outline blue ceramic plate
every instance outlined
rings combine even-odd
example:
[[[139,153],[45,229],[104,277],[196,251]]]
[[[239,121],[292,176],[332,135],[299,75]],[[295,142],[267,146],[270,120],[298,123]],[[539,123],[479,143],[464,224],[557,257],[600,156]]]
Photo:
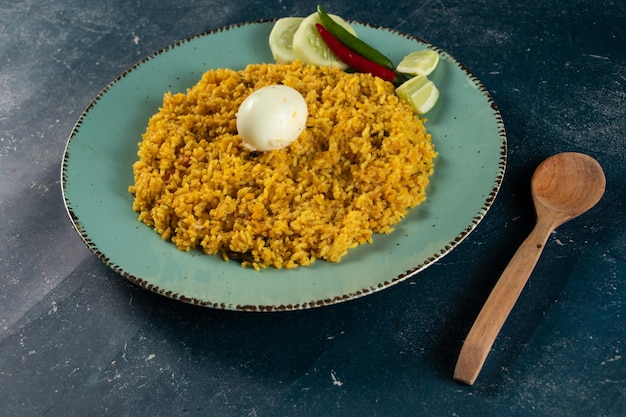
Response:
[[[506,162],[506,135],[499,111],[486,90],[472,74],[447,53],[415,38],[386,28],[354,23],[359,36],[387,53],[395,63],[411,51],[427,48],[436,49],[441,55],[440,64],[431,77],[441,89],[441,96],[436,106],[428,115],[427,125],[439,154],[427,193],[428,200],[410,212],[391,235],[374,235],[374,242],[354,249],[337,264],[317,260],[312,266],[286,270],[266,269],[259,272],[197,251],[183,252],[138,221],[127,188],[133,181],[132,165],[136,158],[137,145],[151,115],[157,111],[166,92],[183,92],[197,82],[205,70],[221,67],[243,69],[248,63],[273,62],[267,40],[274,22],[264,21],[229,26],[176,43],[141,61],[110,84],[98,95],[81,116],[68,140],[62,164],[62,189],[67,210],[75,228],[91,250],[107,265],[126,278],[150,290],[178,300],[215,308],[249,311],[269,311],[306,309],[346,301],[387,288],[419,272],[451,251],[478,225],[493,202],[503,179]]]

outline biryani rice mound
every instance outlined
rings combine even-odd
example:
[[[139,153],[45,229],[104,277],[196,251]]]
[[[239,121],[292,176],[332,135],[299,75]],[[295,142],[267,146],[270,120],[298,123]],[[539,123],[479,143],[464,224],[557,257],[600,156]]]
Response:
[[[206,253],[241,260],[243,266],[289,268],[308,265],[318,258],[337,263],[352,247],[372,241],[373,233],[389,233],[410,209],[423,202],[436,155],[430,135],[409,106],[395,95],[393,85],[369,74],[347,73],[335,68],[305,65],[297,61],[292,64],[253,64],[242,70],[218,69],[206,71],[198,83],[184,93],[165,93],[161,109],[152,116],[139,144],[138,159],[133,165],[134,183],[128,190],[134,194],[133,209],[139,213],[139,219],[182,250],[199,248]],[[305,131],[287,148],[265,152],[253,152],[244,147],[236,128],[236,117],[239,106],[248,95],[263,86],[283,84],[298,90],[305,99],[309,113]]]

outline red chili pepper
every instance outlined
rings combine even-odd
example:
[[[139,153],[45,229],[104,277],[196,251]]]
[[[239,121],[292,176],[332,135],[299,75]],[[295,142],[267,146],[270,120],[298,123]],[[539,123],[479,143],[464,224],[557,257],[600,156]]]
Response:
[[[394,82],[396,79],[396,73],[392,70],[365,58],[348,48],[330,33],[323,25],[316,23],[316,28],[322,39],[333,53],[343,62],[357,71],[374,75],[379,77],[386,81]]]

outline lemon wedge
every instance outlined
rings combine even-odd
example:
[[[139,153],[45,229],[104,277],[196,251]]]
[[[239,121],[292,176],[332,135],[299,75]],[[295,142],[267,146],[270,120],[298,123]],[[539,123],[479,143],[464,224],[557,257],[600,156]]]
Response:
[[[439,54],[435,51],[427,49],[413,52],[404,57],[400,63],[398,64],[396,68],[398,72],[414,75],[422,76],[426,76],[432,73],[439,63]]]
[[[435,84],[425,76],[418,75],[405,82],[396,88],[396,95],[407,102],[413,109],[416,114],[425,114],[433,108],[439,99],[439,91]]]

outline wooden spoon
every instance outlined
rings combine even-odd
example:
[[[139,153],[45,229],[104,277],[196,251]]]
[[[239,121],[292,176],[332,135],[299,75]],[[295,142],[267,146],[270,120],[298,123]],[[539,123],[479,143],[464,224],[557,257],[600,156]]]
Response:
[[[462,347],[454,372],[454,379],[470,385],[474,383],[501,328],[523,289],[538,260],[550,234],[556,227],[582,214],[594,206],[604,194],[606,180],[601,167],[596,160],[589,156],[578,153],[561,153],[548,158],[539,165],[532,178],[531,185],[533,199],[537,216],[536,225],[526,240],[522,243],[497,282],[474,323]]]

